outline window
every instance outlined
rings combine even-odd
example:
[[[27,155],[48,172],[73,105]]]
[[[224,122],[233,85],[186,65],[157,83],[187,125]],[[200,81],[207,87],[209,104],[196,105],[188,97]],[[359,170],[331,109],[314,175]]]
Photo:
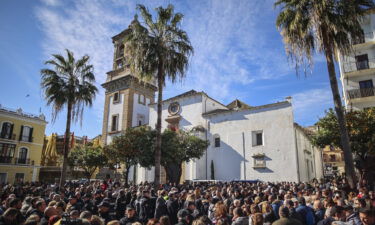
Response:
[[[113,96],[113,103],[119,103],[120,101],[120,93],[119,92],[115,92]]]
[[[335,162],[336,160],[336,155],[332,154],[331,156],[330,154],[330,160],[331,162]]]
[[[119,69],[124,67],[124,63],[122,59],[120,59],[116,61],[116,69]]]
[[[371,80],[366,80],[362,81],[359,81],[360,91],[361,97],[365,97],[374,96],[375,93],[374,92],[373,81]]]
[[[215,137],[214,141],[216,149],[218,147],[220,147],[220,137]]]
[[[252,146],[259,146],[263,145],[263,131],[253,131],[252,134],[252,144],[253,142]]]
[[[21,141],[28,142],[32,142],[32,138],[33,128],[28,126],[21,126],[20,138],[18,139]]]
[[[113,115],[112,117],[112,121],[111,125],[112,125],[111,127],[111,131],[117,131],[118,129],[118,115]]]
[[[17,163],[20,164],[26,164],[27,161],[27,157],[28,149],[24,147],[23,147],[19,149],[19,153]]]
[[[117,54],[117,58],[123,57],[124,55],[124,45],[122,44],[118,47],[117,52],[116,56]]]
[[[4,122],[2,125],[2,127],[0,137],[6,139],[10,139],[12,138],[13,128],[13,124],[9,122]]]
[[[357,69],[358,70],[370,69],[369,68],[368,55],[366,54],[361,55],[355,56]]]
[[[15,183],[22,183],[24,180],[24,173],[16,173],[15,176]]]
[[[138,114],[137,117],[137,125],[140,126],[144,125],[145,123],[145,116],[141,114]]]
[[[17,145],[12,144],[0,143],[0,163],[11,163],[12,159],[14,156],[15,150],[15,146]]]
[[[145,105],[146,104],[146,100],[145,95],[139,94],[138,97],[138,103],[141,104]]]

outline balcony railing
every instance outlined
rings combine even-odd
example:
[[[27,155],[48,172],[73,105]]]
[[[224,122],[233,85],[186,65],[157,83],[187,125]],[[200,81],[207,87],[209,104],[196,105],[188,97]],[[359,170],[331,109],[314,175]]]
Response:
[[[16,140],[16,134],[6,135],[5,133],[4,135],[0,135],[0,138],[11,140]]]
[[[364,97],[374,96],[375,92],[375,88],[373,87],[371,88],[367,88],[355,89],[349,90],[347,91],[349,99],[363,98]]]
[[[10,164],[27,165],[34,165],[34,160],[30,160],[29,158],[17,158],[6,156],[1,156],[0,159],[0,163],[3,164]]]
[[[354,62],[348,62],[343,64],[343,68],[345,73],[347,73],[362,70],[375,68],[375,59],[368,59],[370,60],[366,60]]]
[[[359,37],[355,39],[353,39],[353,45],[361,44],[367,42],[368,42],[374,39],[374,33],[372,32],[366,32],[368,33],[364,33],[364,35]]]

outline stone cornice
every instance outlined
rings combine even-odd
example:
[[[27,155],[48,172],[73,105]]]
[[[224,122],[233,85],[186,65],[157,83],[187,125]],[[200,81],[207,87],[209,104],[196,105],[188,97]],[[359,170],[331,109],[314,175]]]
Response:
[[[106,89],[106,93],[114,92],[132,87],[138,89],[143,87],[149,89],[156,91],[157,89],[154,85],[147,83],[142,82],[141,84],[137,78],[131,75],[127,75],[114,80],[112,80],[102,84],[102,87]]]

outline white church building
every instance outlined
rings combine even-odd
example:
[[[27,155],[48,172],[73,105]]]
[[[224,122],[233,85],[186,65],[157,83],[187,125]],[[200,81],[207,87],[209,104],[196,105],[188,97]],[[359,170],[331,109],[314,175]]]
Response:
[[[192,90],[163,101],[162,120],[162,129],[171,128],[178,130],[194,131],[197,136],[210,142],[209,146],[203,157],[185,164],[182,176],[182,180],[205,180],[211,178],[211,164],[213,164],[215,179],[224,181],[241,180],[282,181],[306,181],[323,177],[322,156],[321,150],[313,146],[303,128],[296,124],[294,120],[291,98],[287,98],[285,101],[259,106],[250,106],[236,99],[226,106],[203,92]],[[154,128],[157,120],[157,107],[154,102],[156,87],[150,83],[140,83],[137,78],[131,75],[125,60],[122,41],[128,30],[125,30],[112,38],[115,48],[113,70],[107,73],[107,81],[102,85],[106,90],[105,104],[103,122],[103,140],[105,144],[109,144],[114,136],[118,135],[127,128],[147,124]],[[132,169],[129,175],[130,179],[135,178],[135,182],[153,181],[155,170],[138,167]]]

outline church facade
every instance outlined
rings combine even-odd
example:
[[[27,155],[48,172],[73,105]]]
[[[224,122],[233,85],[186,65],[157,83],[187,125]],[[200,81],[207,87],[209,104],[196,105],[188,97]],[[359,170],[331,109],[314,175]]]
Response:
[[[259,106],[250,106],[236,99],[226,106],[203,92],[192,90],[163,101],[162,120],[162,129],[170,128],[176,130],[192,131],[201,138],[209,141],[210,145],[202,158],[186,163],[183,167],[182,180],[205,180],[210,179],[230,181],[235,180],[290,181],[306,181],[323,176],[322,161],[322,154],[320,150],[312,145],[303,128],[294,123],[294,119],[291,98],[287,98],[285,101]],[[113,70],[107,73],[107,80],[102,86],[106,89],[102,135],[104,144],[109,144],[114,136],[118,135],[127,128],[147,124],[155,129],[157,117],[156,105],[154,101],[156,89],[155,84],[142,82],[132,75],[126,63],[122,41],[127,32],[126,30],[112,38],[115,48]],[[139,167],[131,169],[129,176],[133,182],[153,181],[155,170]]]

